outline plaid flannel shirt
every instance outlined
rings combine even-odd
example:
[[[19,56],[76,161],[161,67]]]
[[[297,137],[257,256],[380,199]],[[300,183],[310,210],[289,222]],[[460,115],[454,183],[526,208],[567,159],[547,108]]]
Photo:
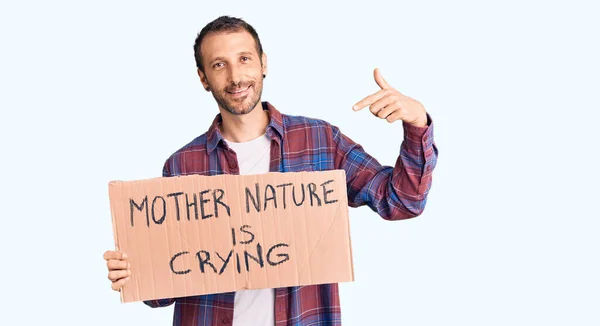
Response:
[[[271,141],[270,172],[320,171],[344,168],[346,175],[349,207],[367,205],[386,220],[398,220],[416,217],[423,212],[432,180],[432,172],[436,164],[438,151],[433,139],[433,124],[428,114],[428,126],[421,128],[403,123],[404,137],[394,166],[381,165],[377,160],[364,151],[362,147],[340,132],[339,128],[322,120],[282,114],[268,102],[262,102],[262,108],[269,111],[270,119],[266,132]],[[275,289],[275,300],[274,317],[277,326],[306,325],[341,325],[341,314],[338,287],[337,283],[317,285],[280,288]],[[219,130],[221,116],[217,115],[208,131],[178,150],[167,159],[163,167],[163,177],[194,174],[207,175],[240,174],[235,152],[226,145]],[[164,307],[175,303],[173,325],[188,325],[203,326],[232,325],[235,292],[145,301],[150,307]]]

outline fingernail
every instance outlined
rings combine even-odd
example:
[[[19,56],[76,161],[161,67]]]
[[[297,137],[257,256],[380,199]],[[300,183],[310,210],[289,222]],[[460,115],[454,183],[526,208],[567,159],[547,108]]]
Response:
[[[122,257],[124,258],[122,259],[127,259],[127,255],[125,252]]]

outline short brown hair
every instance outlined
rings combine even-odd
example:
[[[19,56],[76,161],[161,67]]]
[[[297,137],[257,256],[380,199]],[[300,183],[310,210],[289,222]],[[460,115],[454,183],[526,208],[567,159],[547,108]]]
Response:
[[[221,16],[206,25],[198,34],[194,44],[194,55],[197,68],[203,73],[205,73],[200,47],[202,40],[208,33],[215,32],[234,32],[244,30],[250,33],[256,42],[256,48],[262,65],[262,60],[263,48],[256,30],[249,24],[242,19],[228,16]]]

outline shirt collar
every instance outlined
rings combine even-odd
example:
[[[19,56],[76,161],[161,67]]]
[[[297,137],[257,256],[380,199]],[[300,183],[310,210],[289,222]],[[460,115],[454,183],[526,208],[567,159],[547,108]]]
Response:
[[[273,132],[276,132],[280,138],[283,137],[284,131],[282,117],[282,115],[273,105],[266,101],[262,102],[262,109],[268,111],[270,119],[266,132],[268,137],[272,138],[275,136]],[[207,132],[207,149],[209,154],[218,146],[222,143],[223,137],[220,131],[220,126],[222,121],[222,117],[220,113],[215,116],[215,117],[210,127]]]

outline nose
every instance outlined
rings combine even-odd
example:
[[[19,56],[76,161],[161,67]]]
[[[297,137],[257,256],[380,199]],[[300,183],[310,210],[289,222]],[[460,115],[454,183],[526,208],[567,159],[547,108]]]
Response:
[[[229,65],[229,82],[233,84],[237,84],[242,81],[243,71],[241,68],[236,65]]]

